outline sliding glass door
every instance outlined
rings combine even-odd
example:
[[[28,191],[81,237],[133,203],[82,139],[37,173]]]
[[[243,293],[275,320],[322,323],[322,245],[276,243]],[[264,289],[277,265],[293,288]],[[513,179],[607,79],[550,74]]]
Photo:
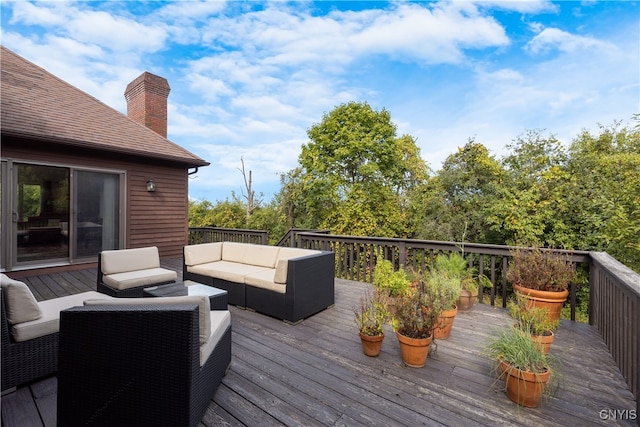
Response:
[[[120,248],[123,241],[124,219],[123,208],[125,172],[91,170],[53,165],[32,164],[14,161],[2,161],[2,210],[2,268],[35,265],[63,264],[85,259],[94,259],[100,251]]]

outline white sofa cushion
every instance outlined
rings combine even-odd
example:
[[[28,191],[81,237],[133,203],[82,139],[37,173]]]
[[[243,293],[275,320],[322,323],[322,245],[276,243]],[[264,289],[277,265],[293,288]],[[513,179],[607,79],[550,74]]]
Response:
[[[184,246],[184,254],[185,264],[189,266],[218,261],[222,260],[222,252],[223,242],[218,242],[214,243],[208,243]]]
[[[321,251],[296,248],[280,248],[278,255],[276,266],[276,270],[274,278],[274,283],[286,284],[287,280],[288,270],[288,260],[290,259],[302,257],[321,253]]]
[[[111,298],[95,291],[90,291],[82,293],[75,294],[38,302],[38,305],[43,315],[38,319],[14,325],[10,330],[15,341],[24,341],[53,333],[59,332],[59,323],[60,311],[73,307],[83,305],[84,301],[88,299],[97,298],[109,299]]]
[[[30,290],[27,285],[22,282],[10,278],[4,274],[0,274],[0,285],[4,293],[5,306],[6,310],[7,322],[11,325],[36,320],[42,317],[42,312],[37,301]]]
[[[253,244],[246,244],[246,248],[244,254],[242,263],[250,265],[254,265],[274,269],[279,251],[279,247]]]
[[[157,247],[140,248],[119,250],[110,250],[101,252],[101,265],[102,273],[106,275],[110,274],[149,269],[160,268],[159,252]]]
[[[213,351],[226,330],[231,325],[231,316],[229,310],[214,310],[210,312],[210,317],[211,331],[209,336],[205,343],[200,346],[200,365],[202,366],[207,360]]]
[[[275,269],[270,269],[261,272],[245,275],[245,284],[248,285],[265,289],[279,293],[286,293],[286,284],[274,283]]]
[[[242,263],[244,262],[244,256],[245,252],[249,245],[245,243],[231,242],[223,242],[222,255],[222,260],[231,262]]]
[[[175,281],[177,278],[177,272],[159,267],[147,269],[110,274],[103,276],[102,281],[107,285],[117,290],[129,289],[134,287],[145,286],[159,283]]]
[[[159,305],[182,304],[198,304],[199,308],[199,339],[200,345],[204,344],[211,334],[211,324],[209,312],[210,310],[210,301],[208,296],[193,295],[193,296],[161,297],[137,298],[131,298],[93,299],[84,301],[84,306],[107,305],[113,306],[140,305]]]
[[[188,267],[186,268],[189,272],[194,273],[243,284],[246,275],[256,273],[267,270],[272,270],[267,268],[258,266],[226,261],[218,261],[210,263]]]

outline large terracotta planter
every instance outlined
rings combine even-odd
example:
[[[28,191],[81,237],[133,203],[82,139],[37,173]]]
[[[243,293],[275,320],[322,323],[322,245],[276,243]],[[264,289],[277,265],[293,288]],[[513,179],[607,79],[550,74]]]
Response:
[[[552,320],[559,320],[562,308],[565,301],[566,301],[569,294],[568,290],[556,292],[535,290],[517,285],[513,285],[514,290],[522,295],[526,296],[529,300],[529,303],[534,307],[547,308],[549,312],[549,318]]]
[[[544,388],[550,377],[550,371],[538,374],[520,370],[511,366],[503,361],[500,361],[500,368],[502,373],[502,377],[505,382],[505,388],[507,396],[514,402],[522,406],[535,408],[539,406]]]
[[[384,334],[374,336],[366,335],[359,333],[361,339],[362,347],[363,351],[366,356],[372,357],[376,357],[380,354],[381,350],[382,343],[384,338]]]
[[[467,290],[462,289],[460,295],[457,300],[456,305],[459,311],[465,312],[471,310],[475,303],[478,296],[478,291],[474,294]]]
[[[447,339],[450,335],[455,317],[457,315],[458,309],[454,304],[454,309],[443,311],[438,318],[438,322],[434,331],[434,337],[437,339]]]
[[[429,350],[432,341],[432,337],[426,338],[411,338],[396,332],[401,351],[402,357],[404,364],[410,367],[419,368],[425,365]]]
[[[548,335],[533,335],[532,333],[532,338],[536,341],[541,348],[544,354],[548,354],[551,344],[554,340],[554,333],[550,330]]]

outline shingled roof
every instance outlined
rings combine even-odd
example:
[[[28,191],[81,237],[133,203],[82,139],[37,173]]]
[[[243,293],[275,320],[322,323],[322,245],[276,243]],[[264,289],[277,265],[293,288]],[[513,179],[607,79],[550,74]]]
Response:
[[[0,46],[1,50],[0,66],[1,70],[0,86],[1,100],[1,131],[2,135],[34,139],[51,143],[83,147],[102,151],[122,153],[140,156],[150,159],[160,159],[174,161],[189,167],[207,166],[209,163],[121,113],[16,54],[4,46]]]

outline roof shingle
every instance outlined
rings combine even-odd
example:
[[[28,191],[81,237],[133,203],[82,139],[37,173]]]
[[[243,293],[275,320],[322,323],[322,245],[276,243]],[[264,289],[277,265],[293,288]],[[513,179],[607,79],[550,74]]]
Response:
[[[209,165],[206,161],[82,91],[21,57],[4,46],[0,46],[1,50],[0,106],[1,120],[1,131],[3,135],[32,138],[53,143],[80,146],[99,150],[173,161],[185,164],[188,168]]]

